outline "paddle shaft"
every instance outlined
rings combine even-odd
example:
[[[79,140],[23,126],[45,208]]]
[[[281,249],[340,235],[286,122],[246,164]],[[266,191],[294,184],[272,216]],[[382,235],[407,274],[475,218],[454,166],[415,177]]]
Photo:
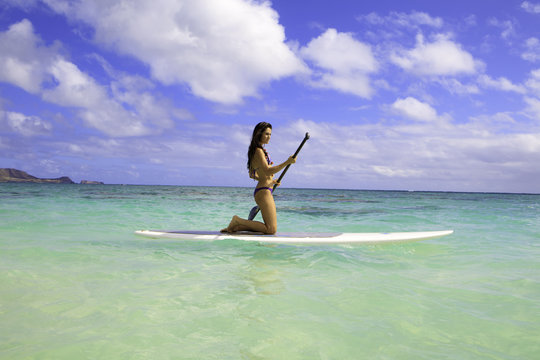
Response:
[[[306,142],[309,138],[309,133],[306,133],[304,138],[303,140],[294,154],[293,157],[296,158],[298,154]],[[282,172],[277,181],[277,183],[281,183],[280,182],[291,165],[292,164],[288,164]],[[277,188],[278,184],[274,184],[273,189],[273,191]]]
[[[294,154],[293,157],[296,158],[298,154],[304,145],[306,141],[310,138],[309,133],[306,133],[304,138],[303,140]],[[253,220],[256,216],[258,213],[260,209],[257,205],[251,209],[248,219]],[[289,168],[291,164],[290,164],[285,167],[277,181],[277,183],[280,183],[285,174]],[[272,191],[273,192],[277,188],[278,184],[274,184]]]

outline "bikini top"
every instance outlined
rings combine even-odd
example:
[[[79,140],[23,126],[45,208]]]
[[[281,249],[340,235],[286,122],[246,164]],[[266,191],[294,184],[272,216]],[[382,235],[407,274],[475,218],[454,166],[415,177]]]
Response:
[[[273,165],[273,162],[272,162],[268,153],[265,149],[261,147],[265,155],[266,160],[268,164],[269,165]],[[252,169],[250,172],[250,177],[253,178],[255,177],[256,169]]]

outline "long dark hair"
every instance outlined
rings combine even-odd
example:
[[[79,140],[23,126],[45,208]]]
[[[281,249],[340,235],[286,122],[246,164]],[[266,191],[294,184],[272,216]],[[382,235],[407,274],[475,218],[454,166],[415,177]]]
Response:
[[[249,172],[251,169],[251,162],[257,148],[260,148],[264,150],[260,142],[261,137],[267,128],[272,129],[272,124],[265,122],[259,122],[254,128],[251,140],[248,151],[248,156],[247,167]]]

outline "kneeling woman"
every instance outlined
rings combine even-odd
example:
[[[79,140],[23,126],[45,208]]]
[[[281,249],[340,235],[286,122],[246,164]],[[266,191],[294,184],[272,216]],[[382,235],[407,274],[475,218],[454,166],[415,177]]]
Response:
[[[231,233],[239,231],[248,231],[261,232],[267,234],[275,234],[277,227],[276,209],[272,193],[274,184],[280,185],[272,176],[282,170],[288,165],[296,162],[295,158],[291,156],[283,163],[274,167],[267,152],[263,146],[269,143],[272,132],[272,128],[271,124],[265,122],[261,122],[254,127],[251,141],[248,152],[248,160],[247,165],[249,172],[251,178],[258,181],[254,194],[255,200],[260,209],[264,223],[241,218],[235,215],[228,226],[220,231]]]

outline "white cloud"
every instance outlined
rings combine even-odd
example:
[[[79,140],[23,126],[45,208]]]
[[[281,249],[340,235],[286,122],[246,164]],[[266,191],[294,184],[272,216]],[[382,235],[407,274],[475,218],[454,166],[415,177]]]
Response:
[[[2,111],[0,109],[0,124],[1,128],[4,128],[27,137],[50,134],[52,127],[51,123],[43,120],[36,116],[28,116],[18,112]]]
[[[439,84],[452,94],[464,95],[469,94],[479,94],[480,91],[477,85],[473,83],[468,84],[464,84],[458,80],[454,78],[448,78],[444,77],[436,80]]]
[[[539,98],[540,98],[540,69],[536,69],[531,71],[530,75],[525,84],[533,93],[535,95]]]
[[[525,60],[532,62],[540,61],[540,41],[538,38],[532,37],[525,41],[525,50],[522,54],[521,57]]]
[[[499,77],[498,79],[494,79],[489,76],[484,74],[479,77],[479,83],[483,86],[488,88],[492,88],[503,91],[508,91],[523,94],[526,92],[526,88],[522,85],[517,85],[512,83],[511,81],[504,77]]]
[[[106,89],[96,83],[94,79],[87,74],[83,72],[74,64],[59,57],[56,61],[52,62],[47,69],[48,73],[54,77],[57,86],[43,89],[42,96],[44,100],[64,106],[89,108],[96,104],[107,100]]]
[[[443,20],[439,17],[433,17],[424,12],[413,11],[409,13],[392,12],[387,16],[381,16],[373,12],[367,15],[357,17],[357,20],[361,21],[365,21],[373,25],[383,25],[396,26],[415,29],[421,26],[427,26],[436,28],[440,28],[443,24]]]
[[[423,172],[418,170],[410,169],[393,169],[389,167],[385,166],[375,165],[376,166],[372,166],[372,169],[377,173],[386,177],[405,177],[403,178],[412,177],[416,177],[421,176]]]
[[[186,110],[176,108],[170,103],[160,100],[150,92],[152,86],[150,82],[120,74],[110,83],[105,85],[100,84],[88,74],[80,70],[77,65],[65,59],[59,52],[58,45],[46,46],[34,32],[32,25],[27,19],[11,26],[6,32],[0,33],[0,46],[3,50],[0,54],[0,81],[8,82],[29,92],[39,95],[46,101],[66,107],[74,108],[87,125],[111,136],[136,136],[159,132],[174,126],[174,119],[185,119],[191,116]]]
[[[418,25],[425,25],[437,28],[440,28],[443,24],[443,20],[439,17],[433,17],[428,14],[424,12],[412,11],[410,14],[396,13],[396,18],[399,20],[396,22],[405,26],[411,26],[411,24]]]
[[[106,87],[98,84],[93,78],[79,70],[77,66],[72,63],[60,59],[50,66],[50,73],[59,85],[51,89],[44,89],[42,95],[44,100],[64,106],[80,108],[79,115],[87,124],[111,136],[136,136],[148,134],[152,132],[148,125],[152,124],[156,125],[156,119],[160,128],[171,128],[173,124],[171,117],[164,108],[157,118],[152,118],[154,111],[148,111],[148,107],[153,107],[153,97],[147,93],[137,93],[133,92],[123,93],[119,91],[110,96]],[[136,111],[127,111],[121,103],[129,104]],[[115,89],[116,82],[110,85]]]
[[[468,122],[464,126],[470,133],[472,135],[482,137],[488,134],[498,134],[498,136],[505,136],[504,134],[514,133],[512,134],[521,133],[526,133],[531,131],[530,126],[528,122],[520,122],[519,119],[523,117],[517,118],[515,113],[509,112],[500,112],[492,114],[483,114],[470,117]]]
[[[524,1],[521,5],[522,8],[526,11],[530,13],[536,14],[540,14],[540,3],[532,3],[528,1]]]
[[[323,187],[327,184],[335,184],[338,178],[340,186],[354,188],[440,190],[496,191],[514,189],[518,191],[538,191],[537,179],[540,174],[540,168],[536,165],[540,159],[540,129],[531,131],[530,127],[521,129],[527,132],[499,132],[500,124],[494,124],[487,115],[485,121],[456,124],[448,123],[442,128],[438,122],[417,122],[392,126],[385,123],[344,125],[332,123],[317,123],[306,120],[298,120],[290,125],[290,130],[281,130],[279,134],[286,132],[296,134],[308,130],[312,136],[296,166],[303,168],[292,173],[288,181],[293,181],[296,172],[303,174],[298,184],[311,186],[305,182],[311,176],[317,180],[313,186]],[[496,123],[505,122],[510,126],[513,120],[506,114],[495,114]]]
[[[207,177],[203,182],[215,177],[214,181],[219,181],[221,176],[221,184],[237,185],[243,181],[246,186],[252,185],[252,181],[247,177],[247,171],[242,171],[245,167],[247,145],[251,135],[252,128],[235,125],[226,126],[222,124],[194,122],[180,132],[175,132],[172,136],[162,135],[157,142],[154,138],[140,138],[135,141],[129,138],[113,138],[91,137],[78,140],[76,144],[67,139],[52,144],[58,152],[78,158],[99,159],[121,159],[117,162],[124,172],[128,165],[138,165],[143,164],[152,166],[152,173],[144,174],[146,179],[159,184],[165,184],[169,181],[178,181],[174,176],[179,176],[186,181],[194,181],[193,177],[200,171],[204,171]],[[227,154],[227,161],[223,163],[223,154]],[[272,152],[272,156],[276,157],[278,153]],[[228,172],[226,177],[223,172]]]
[[[417,38],[416,48],[409,50],[403,50],[398,53],[394,53],[390,58],[394,63],[407,71],[420,75],[448,75],[471,74],[476,72],[478,65],[471,54],[466,51],[458,44],[450,40],[445,36],[439,35],[432,43],[425,43],[423,35],[419,34]]]
[[[46,76],[46,70],[44,65],[50,62],[54,58],[57,51],[54,46],[49,48],[43,45],[39,38],[34,35],[32,23],[25,19],[17,23],[12,25],[4,32],[0,32],[0,75],[0,81],[8,82],[22,88],[31,93],[38,93],[41,85]]]
[[[302,55],[306,58],[313,61],[319,67],[337,72],[348,72],[355,71],[372,72],[376,70],[378,66],[376,61],[373,56],[370,46],[354,39],[352,35],[347,33],[339,33],[334,29],[328,29],[320,36],[310,41],[307,46],[301,49]]]
[[[10,6],[16,7],[27,10],[32,8],[36,6],[39,0],[2,0],[2,1],[5,5]]]
[[[39,167],[49,174],[60,174],[60,169],[61,165],[56,161],[48,159],[44,159],[39,161]]]
[[[300,53],[306,60],[312,61],[314,65],[322,70],[318,73],[316,72],[312,85],[325,88],[335,89],[345,93],[350,93],[362,97],[367,98],[371,97],[373,90],[370,84],[368,74],[375,72],[378,68],[378,64],[373,54],[370,46],[355,39],[351,34],[338,32],[334,29],[328,29],[318,37],[310,41],[305,47],[301,48]]]
[[[532,117],[536,120],[540,121],[540,99],[528,97],[525,97],[525,101],[527,105],[526,112]]]
[[[391,106],[393,110],[402,115],[415,120],[424,121],[435,121],[438,117],[436,110],[428,104],[420,101],[412,97],[406,97],[408,98],[400,99],[396,100]]]
[[[95,40],[120,53],[131,55],[149,65],[154,78],[165,84],[188,84],[194,94],[212,101],[228,104],[239,103],[245,96],[257,96],[259,86],[274,80],[304,72],[306,68],[287,45],[283,27],[279,24],[277,12],[270,7],[270,3],[241,0],[158,0],[154,1],[136,0],[128,2],[117,0],[67,3],[47,0],[50,6],[57,11],[65,13],[69,17],[84,21],[95,29]]]
[[[510,20],[506,20],[502,21],[495,18],[491,18],[488,22],[489,24],[498,28],[502,29],[501,36],[501,38],[507,41],[516,36],[516,32],[514,28],[514,23]]]

